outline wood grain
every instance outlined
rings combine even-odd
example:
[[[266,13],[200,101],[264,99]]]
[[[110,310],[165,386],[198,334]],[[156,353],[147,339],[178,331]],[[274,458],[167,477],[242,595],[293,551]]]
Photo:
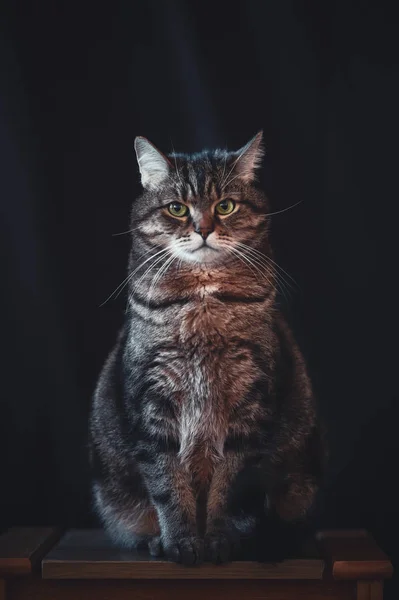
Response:
[[[130,581],[88,581],[66,580],[62,582],[54,580],[26,579],[10,579],[7,600],[72,600],[150,600],[269,600],[356,600],[356,586],[355,582],[290,581],[262,581],[258,580],[212,581],[207,580],[153,581],[146,580]]]
[[[383,600],[383,581],[359,581],[357,584],[357,593],[356,600]]]
[[[52,528],[13,528],[4,533],[0,537],[0,575],[6,576],[15,575],[26,575],[31,573],[35,568],[40,567],[40,561],[46,553],[60,537],[59,531]]]
[[[302,580],[323,579],[324,561],[317,557],[283,561],[277,564],[261,564],[256,562],[238,561],[219,566],[206,563],[198,567],[185,567],[163,560],[151,558],[147,553],[121,551],[113,546],[102,530],[71,530],[65,534],[59,542],[42,561],[42,576],[46,579],[184,579],[290,579]]]
[[[389,559],[377,545],[372,537],[364,530],[355,531],[326,531],[317,533],[317,538],[321,552],[324,557],[334,579],[346,580],[345,579],[373,580],[388,578],[392,576],[393,570],[392,565]]]
[[[263,565],[252,562],[236,562],[218,566],[210,564],[204,564],[196,568],[184,567],[165,561],[119,561],[115,562],[107,561],[57,561],[49,559],[44,559],[42,567],[42,576],[46,579],[157,579],[217,579],[256,579],[301,580],[322,579],[324,565],[323,561],[296,560],[286,561],[278,565]]]

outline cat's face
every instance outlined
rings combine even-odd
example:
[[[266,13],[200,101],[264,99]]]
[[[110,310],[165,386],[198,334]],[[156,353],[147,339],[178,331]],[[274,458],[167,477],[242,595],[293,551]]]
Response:
[[[264,195],[253,186],[254,170],[259,164],[262,155],[260,133],[243,149],[233,154],[221,151],[207,152],[192,156],[176,155],[165,157],[144,138],[136,138],[136,151],[145,193],[133,203],[132,228],[139,233],[141,246],[151,246],[160,251],[167,250],[170,255],[187,263],[210,265],[224,263],[233,257],[237,258],[242,253],[249,254],[245,247],[259,247],[266,233],[266,216],[268,208]]]

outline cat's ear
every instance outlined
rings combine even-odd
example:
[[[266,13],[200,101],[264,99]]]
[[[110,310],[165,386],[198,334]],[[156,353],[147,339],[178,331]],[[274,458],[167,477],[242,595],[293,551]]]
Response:
[[[261,129],[245,146],[235,153],[238,156],[236,160],[234,170],[237,176],[247,183],[251,182],[255,179],[256,171],[261,165],[264,154],[263,139],[263,132]]]
[[[155,190],[159,188],[169,176],[172,166],[167,157],[161,152],[148,140],[143,137],[136,137],[134,143],[135,150],[141,176],[141,182],[144,188],[150,190]]]

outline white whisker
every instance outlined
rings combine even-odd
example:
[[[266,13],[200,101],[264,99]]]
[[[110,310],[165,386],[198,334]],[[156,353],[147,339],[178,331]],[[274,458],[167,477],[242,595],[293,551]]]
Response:
[[[139,226],[138,227],[131,229],[130,229],[126,231],[115,233],[112,234],[112,236],[119,236],[131,233],[142,228],[143,227]]]
[[[221,185],[222,191],[226,186],[225,181],[229,178],[235,167],[239,161],[245,153],[247,149],[247,147],[245,146],[240,154],[237,158],[233,163],[231,168],[228,174],[224,180],[223,181]]]
[[[172,253],[172,249],[165,249],[165,253],[158,257],[154,263],[150,265],[139,279],[134,285],[137,288],[145,277],[151,273],[155,268],[160,263],[166,258],[168,259]],[[131,299],[134,293],[134,289],[133,291],[128,297],[128,304]],[[162,269],[164,262],[157,271],[156,269],[155,276]]]
[[[274,212],[268,213],[264,215],[266,217],[275,215],[286,212],[287,211],[297,206],[303,202],[303,200],[300,200],[294,204],[281,210],[276,211]]]
[[[244,251],[240,250],[236,247],[234,243],[230,245],[230,248],[234,249],[235,252],[241,256],[259,272],[262,277],[266,279],[269,284],[273,284],[272,283],[265,273],[266,270],[264,265],[263,265],[254,257],[248,256]]]
[[[117,286],[117,287],[100,306],[101,307],[107,303],[114,295],[117,291],[118,293],[116,297],[117,297],[130,280],[142,266],[143,266],[148,262],[160,254],[166,252],[166,248],[160,251],[151,256],[142,263],[128,275],[122,283]],[[148,254],[148,252],[147,252],[142,255],[144,255]]]
[[[268,259],[270,261],[286,275],[290,278],[295,285],[297,285],[297,283],[291,275],[287,272],[276,262],[271,258],[269,256]]]
[[[161,267],[157,273],[155,275],[150,287],[148,294],[148,308],[152,294],[152,291],[166,272],[169,267],[177,257],[176,255],[172,254],[165,262]]]
[[[169,257],[172,253],[173,251],[169,249],[166,252],[156,259],[156,261],[148,267],[141,277],[138,280],[135,284],[136,287],[138,287],[142,281],[159,263],[163,261],[164,258]]]
[[[238,174],[234,176],[229,180],[225,183],[222,189],[224,190],[227,186],[231,184],[233,181],[241,176],[242,175]]]
[[[223,172],[220,178],[221,181],[223,182],[225,174],[226,167],[228,154],[227,153],[227,148],[225,151],[225,157],[223,169]],[[222,188],[222,185],[221,186]]]
[[[271,276],[278,286],[287,302],[288,302],[287,294],[289,294],[288,285],[281,277],[275,269],[273,269],[266,263],[262,260],[254,253],[250,255],[253,260],[263,267],[270,276]],[[249,252],[248,248],[245,252]]]
[[[245,256],[244,258],[241,253],[236,249],[231,246],[229,249],[230,253],[234,254],[240,261],[245,266],[250,269],[250,270],[254,275],[256,279],[258,277],[256,271],[254,271],[252,267],[244,260]],[[223,246],[226,247],[227,249],[227,246]]]
[[[247,261],[250,260],[253,266],[257,265],[258,270],[263,269],[262,274],[267,280],[269,283],[273,283],[266,276],[264,270],[274,280],[287,302],[288,302],[289,291],[290,285],[288,281],[286,280],[273,268],[266,262],[267,257],[258,251],[246,245],[239,242],[232,243],[237,253],[238,249],[237,246],[241,247],[244,255]]]
[[[293,284],[297,285],[293,277],[288,273],[277,263],[270,257],[264,254],[258,250],[240,242],[234,242],[238,245],[245,248],[249,251],[258,256],[260,260],[265,260],[263,261],[269,262],[276,266],[279,269],[291,280]],[[286,284],[291,288],[291,283],[281,275]]]
[[[262,263],[265,269],[275,278],[278,285],[280,289],[286,300],[288,299],[286,295],[290,296],[290,291],[293,287],[287,279],[268,263],[271,259],[262,253],[257,250],[239,242],[236,242],[239,247],[243,247],[248,252],[255,258],[256,257],[258,261]]]
[[[113,297],[115,293],[119,290],[118,294],[120,293],[130,280],[133,276],[134,273],[132,272],[123,280],[121,284],[119,284],[115,290],[110,294],[104,302],[99,305],[99,308],[103,306]]]
[[[174,147],[172,141],[171,142],[172,148],[174,161],[175,165],[176,174],[177,174],[180,184],[182,187],[182,188],[184,187],[183,184],[177,164],[177,160],[176,159]]]

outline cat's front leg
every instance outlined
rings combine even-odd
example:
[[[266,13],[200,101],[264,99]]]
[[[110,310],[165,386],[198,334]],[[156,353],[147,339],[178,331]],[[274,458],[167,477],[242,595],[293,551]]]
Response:
[[[240,541],[240,533],[235,517],[228,511],[228,503],[229,495],[233,481],[243,466],[244,460],[242,456],[228,452],[216,467],[214,472],[209,491],[207,506],[207,520],[205,540],[205,558],[215,563],[224,563],[232,559],[239,549]]]
[[[146,486],[157,513],[161,532],[161,540],[163,549],[169,560],[187,565],[201,564],[203,558],[203,541],[197,536],[196,509],[196,501],[193,491],[190,473],[180,461],[176,454],[166,453],[145,455],[142,453],[140,468],[145,480]]]

